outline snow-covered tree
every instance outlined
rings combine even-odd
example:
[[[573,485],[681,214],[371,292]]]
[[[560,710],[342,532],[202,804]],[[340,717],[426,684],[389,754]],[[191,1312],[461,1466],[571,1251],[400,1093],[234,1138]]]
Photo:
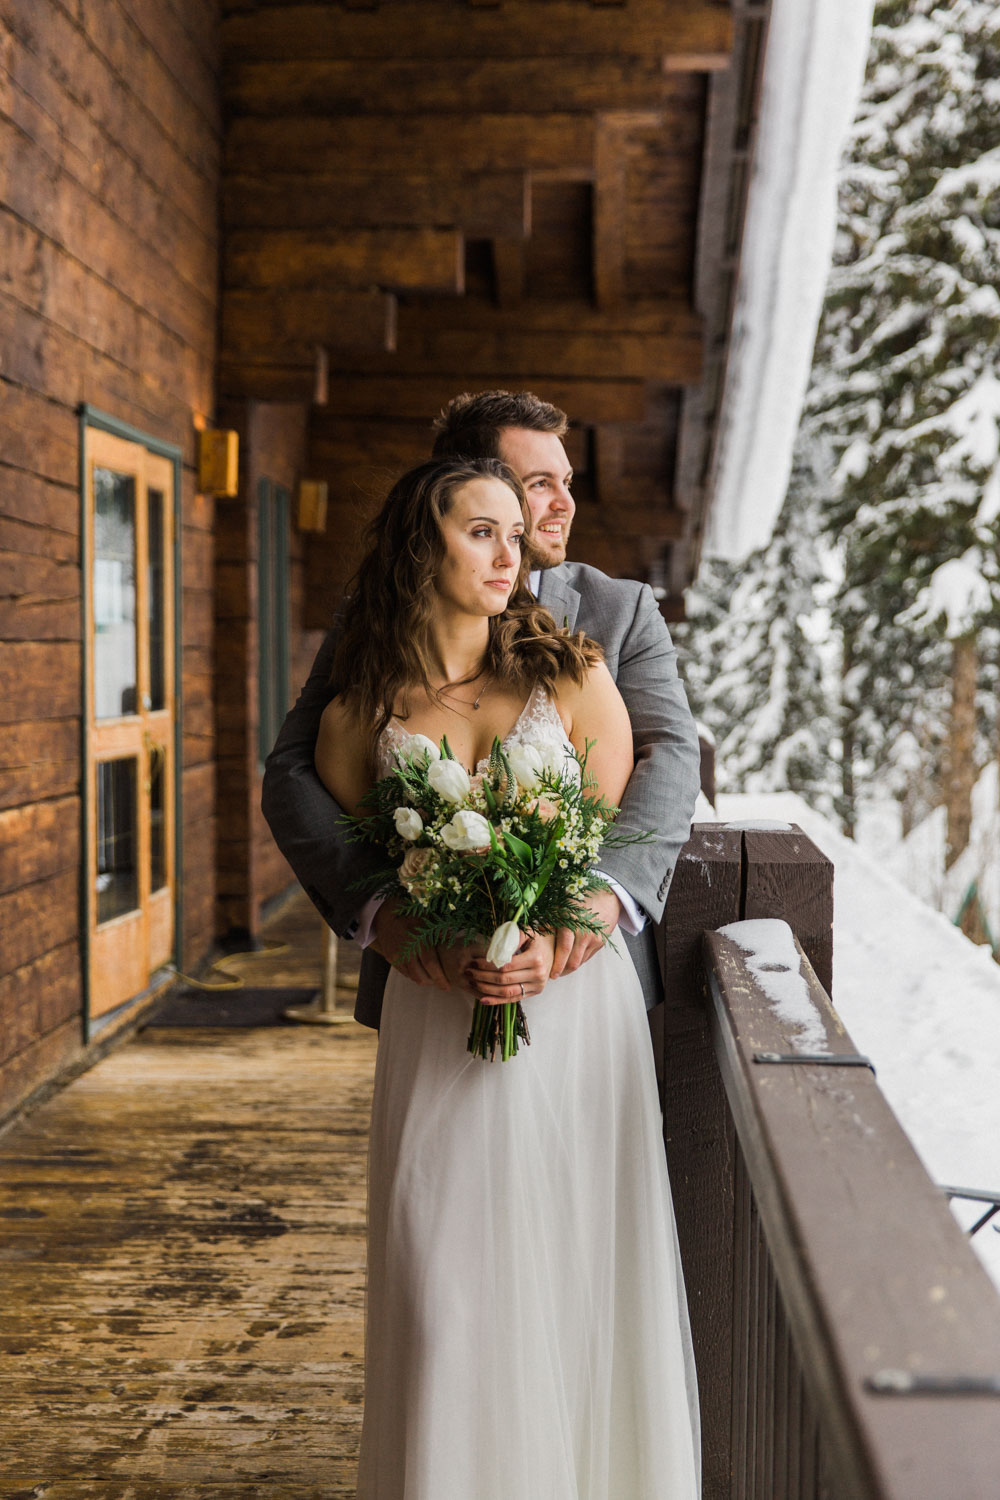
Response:
[[[716,738],[718,790],[760,791],[788,789],[800,792],[813,806],[830,811],[838,784],[836,704],[836,652],[831,653],[826,603],[832,591],[828,549],[821,542],[816,477],[801,446],[794,462],[789,492],[770,543],[741,564],[706,562],[695,588],[688,593],[688,624],[680,632],[683,666],[694,710]]]
[[[975,719],[975,632],[997,616],[1000,380],[1000,11],[991,0],[879,0],[864,92],[842,174],[838,246],[818,341],[805,421],[825,431],[836,457],[836,488],[827,516],[843,550],[844,587],[834,613],[844,639],[848,774],[875,776],[902,794],[914,773],[914,753],[943,780],[955,781],[959,739],[970,747],[963,775],[969,791],[974,774],[968,727]]]

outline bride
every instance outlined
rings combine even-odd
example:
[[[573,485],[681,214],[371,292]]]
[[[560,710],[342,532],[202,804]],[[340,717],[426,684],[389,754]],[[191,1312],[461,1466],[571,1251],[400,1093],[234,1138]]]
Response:
[[[383,1006],[371,1122],[365,1408],[357,1495],[363,1500],[694,1500],[699,1491],[697,1398],[644,1001],[629,955],[607,945],[577,971],[550,982],[554,934],[529,933],[505,970],[487,964],[481,947],[442,954],[451,989],[442,990],[391,972]],[[341,806],[352,811],[410,733],[447,740],[467,769],[481,768],[496,735],[507,745],[542,734],[581,751],[594,740],[587,766],[610,801],[618,802],[632,771],[632,737],[626,709],[593,641],[560,631],[527,589],[529,510],[519,478],[498,460],[428,462],[398,481],[371,530],[372,544],[349,602],[316,752],[317,771]],[[532,1042],[507,1063],[486,1063],[465,1050],[474,995],[495,1000],[511,985],[521,987]]]

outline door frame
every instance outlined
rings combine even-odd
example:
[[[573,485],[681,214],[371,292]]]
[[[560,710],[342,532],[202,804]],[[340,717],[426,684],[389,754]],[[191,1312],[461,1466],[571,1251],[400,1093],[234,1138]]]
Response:
[[[104,432],[138,445],[170,462],[172,470],[173,630],[174,686],[173,785],[174,825],[173,853],[174,869],[174,941],[169,963],[179,967],[183,910],[183,822],[182,781],[183,724],[181,535],[182,531],[182,449],[89,404],[83,402],[78,408],[79,426],[79,484],[81,515],[81,691],[81,830],[85,836],[92,804],[90,739],[87,706],[90,698],[91,581],[87,575],[88,540],[92,524],[88,485],[88,434],[92,431]],[[90,877],[87,838],[83,835],[80,901],[80,928],[83,1042],[85,1046],[108,1024],[145,999],[166,969],[151,976],[147,989],[106,1014],[96,1018],[91,1015],[90,972],[90,936],[95,898]]]

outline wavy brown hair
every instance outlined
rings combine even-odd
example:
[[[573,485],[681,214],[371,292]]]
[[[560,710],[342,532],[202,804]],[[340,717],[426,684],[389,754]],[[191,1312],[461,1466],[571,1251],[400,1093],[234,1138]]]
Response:
[[[389,720],[397,696],[406,704],[408,688],[422,687],[432,698],[440,693],[430,684],[429,667],[435,580],[446,551],[440,521],[448,513],[457,491],[466,483],[485,476],[505,482],[518,500],[527,530],[531,517],[522,483],[513,470],[497,458],[449,458],[426,461],[399,479],[366,532],[367,549],[342,610],[342,629],[331,672],[331,687],[353,705],[361,723],[371,724],[371,749]],[[489,619],[488,643],[482,665],[500,684],[527,687],[539,681],[551,691],[562,674],[581,684],[587,670],[603,658],[601,648],[581,632],[560,631],[550,613],[536,602],[526,583],[533,560],[529,543],[525,543],[515,585],[504,612]]]

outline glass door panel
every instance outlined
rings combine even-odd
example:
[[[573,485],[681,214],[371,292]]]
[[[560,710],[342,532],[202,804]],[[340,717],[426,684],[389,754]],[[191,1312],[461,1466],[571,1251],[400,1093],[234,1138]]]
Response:
[[[98,925],[139,908],[138,819],[137,787],[138,783],[138,761],[134,757],[100,762],[96,765],[97,862],[96,889]]]
[[[118,473],[107,468],[94,467],[93,645],[94,661],[95,717],[100,720],[136,714],[138,701],[137,667],[138,659],[136,601],[136,476]]]

